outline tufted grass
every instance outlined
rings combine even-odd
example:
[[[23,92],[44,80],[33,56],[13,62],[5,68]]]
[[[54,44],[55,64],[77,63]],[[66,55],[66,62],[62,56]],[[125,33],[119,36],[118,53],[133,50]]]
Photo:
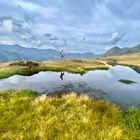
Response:
[[[124,111],[115,105],[105,101],[99,100],[91,100],[88,96],[84,95],[77,96],[76,93],[72,93],[65,95],[61,97],[49,97],[45,95],[40,96],[35,92],[28,90],[13,90],[7,91],[2,90],[4,91],[0,91],[0,139],[10,140],[14,140],[16,139],[20,140],[24,139],[29,140],[75,140],[138,140],[140,137],[140,110],[134,107]]]

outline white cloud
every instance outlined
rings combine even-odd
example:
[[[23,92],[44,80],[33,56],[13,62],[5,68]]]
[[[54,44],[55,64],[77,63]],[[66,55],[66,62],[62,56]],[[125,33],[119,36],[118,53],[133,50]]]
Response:
[[[140,41],[139,37],[136,33],[140,31],[139,9],[138,9],[140,2],[133,2],[133,6],[131,6],[130,1],[126,0],[126,5],[130,6],[130,10],[122,9],[125,6],[123,0],[114,0],[112,3],[111,0],[97,0],[93,1],[89,0],[84,1],[82,0],[72,0],[68,1],[64,0],[52,0],[48,1],[44,0],[40,1],[28,0],[15,0],[11,1],[1,0],[0,3],[0,40],[5,43],[7,37],[7,43],[14,42],[29,47],[54,48],[64,47],[70,51],[88,51],[92,50],[97,51],[102,51],[109,47],[120,44],[126,47],[127,42],[131,42],[136,43]],[[48,33],[52,35],[50,38],[46,38],[43,34]],[[127,35],[129,31],[131,34]],[[127,18],[123,18],[127,16]]]
[[[44,17],[52,17],[50,18],[55,17],[56,17],[56,13],[59,11],[55,8],[51,7],[47,7],[41,6],[37,4],[25,1],[19,1],[18,3],[21,7],[22,8],[29,11],[33,13],[37,13],[43,16]]]
[[[0,32],[8,33],[12,33],[12,26],[13,28],[12,20],[10,19],[7,19],[3,20],[0,26]]]

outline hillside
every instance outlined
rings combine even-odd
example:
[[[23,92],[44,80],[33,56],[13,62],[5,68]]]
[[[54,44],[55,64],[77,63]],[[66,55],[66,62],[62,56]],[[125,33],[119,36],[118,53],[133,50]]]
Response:
[[[115,47],[112,48],[107,51],[104,55],[113,55],[122,53],[122,50],[120,48],[115,46]]]
[[[6,61],[23,60],[42,60],[40,61],[54,59],[59,59],[60,55],[58,51],[51,49],[44,49],[30,48],[26,48],[19,45],[4,45],[0,44],[0,61]],[[70,58],[86,58],[92,57],[96,56],[92,53],[67,53],[66,52],[65,57]]]
[[[133,53],[140,52],[140,44],[137,45],[133,47],[127,51],[125,52],[128,53]]]
[[[133,53],[140,52],[140,44],[137,45],[131,48],[120,48],[116,46],[110,49],[104,54],[102,55],[105,56],[117,55],[122,54]]]
[[[57,51],[49,49],[48,50],[44,50],[33,48],[27,48],[17,45],[0,45],[0,60],[5,61],[20,60],[46,60],[54,58],[53,59],[60,57],[59,56],[59,55]]]

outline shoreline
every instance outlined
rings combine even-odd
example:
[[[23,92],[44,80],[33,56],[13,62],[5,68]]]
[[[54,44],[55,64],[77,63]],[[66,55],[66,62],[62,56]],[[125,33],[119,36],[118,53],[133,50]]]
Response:
[[[94,70],[103,69],[107,70],[110,67],[106,64],[101,62],[94,59],[93,60],[89,59],[68,59],[63,62],[59,60],[51,61],[41,61],[43,62],[35,61],[21,61],[9,62],[5,62],[1,63],[0,75],[0,79],[8,78],[9,77],[15,75],[19,75],[28,76],[36,74],[42,71],[46,71],[61,72],[66,72],[78,74],[83,74],[90,70]]]

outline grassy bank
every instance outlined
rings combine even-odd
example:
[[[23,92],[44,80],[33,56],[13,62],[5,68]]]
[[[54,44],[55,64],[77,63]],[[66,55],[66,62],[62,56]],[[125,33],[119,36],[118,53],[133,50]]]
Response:
[[[137,70],[138,71],[140,71],[140,53],[128,53],[130,54],[125,54],[113,56],[111,56],[100,58],[103,62],[104,61],[108,63],[111,63],[114,64],[112,63],[126,66],[129,66]]]
[[[38,95],[34,92],[26,90],[17,90],[13,91],[0,91],[0,139],[8,139],[12,140],[19,139],[25,139],[50,140],[70,140],[68,139],[77,140],[124,140],[138,140],[140,137],[140,110],[133,107],[126,111],[121,110],[116,106],[110,103],[103,101],[99,101],[93,100],[86,96],[85,95],[77,96],[73,93],[61,97],[50,97],[42,96],[38,97]]]
[[[98,60],[92,59],[68,59],[61,61],[62,60],[50,61],[42,62],[28,61],[24,61],[6,62],[0,63],[0,78],[6,78],[13,75],[17,74],[24,75],[31,75],[39,72],[40,71],[65,71],[73,73],[78,73],[82,74],[86,72],[87,70],[102,69],[108,69],[108,65],[104,62]]]
[[[108,64],[116,64],[128,66],[132,67],[135,70],[140,73],[140,53],[132,53],[130,54],[125,54],[121,55],[104,57],[96,59],[66,59],[62,61],[61,60],[47,61],[42,62],[40,61],[24,61],[6,62],[1,62],[0,65],[0,79],[2,78],[6,78],[13,75],[17,74],[24,75],[31,75],[37,73],[41,71],[64,71],[74,73],[78,73],[83,74],[87,71],[89,70],[104,69],[108,69]]]

